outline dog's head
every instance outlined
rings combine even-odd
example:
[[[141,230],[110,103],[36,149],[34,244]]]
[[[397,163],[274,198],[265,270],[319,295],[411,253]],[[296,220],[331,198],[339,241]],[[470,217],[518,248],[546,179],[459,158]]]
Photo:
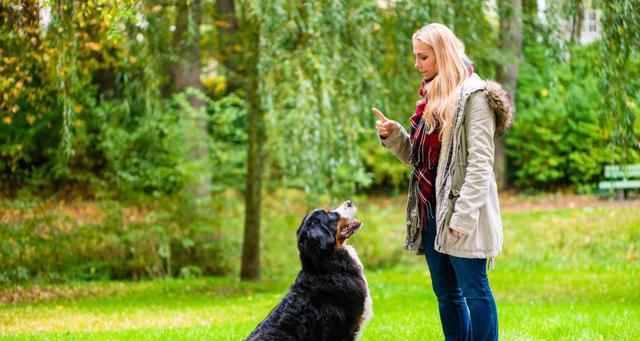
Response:
[[[352,202],[348,200],[335,209],[329,211],[322,209],[317,209],[306,215],[303,220],[297,231],[298,247],[303,266],[307,265],[316,264],[332,254],[337,249],[341,248],[347,239],[348,239],[361,227],[361,223],[355,219],[357,208]]]

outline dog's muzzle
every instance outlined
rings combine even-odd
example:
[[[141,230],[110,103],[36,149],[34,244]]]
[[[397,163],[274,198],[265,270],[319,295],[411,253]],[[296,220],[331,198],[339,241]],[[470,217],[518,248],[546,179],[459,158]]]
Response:
[[[340,220],[338,224],[338,238],[342,240],[346,240],[358,230],[362,225],[355,217],[357,210],[356,206],[352,202],[351,200],[347,200],[342,204],[338,207],[331,211],[340,215]]]

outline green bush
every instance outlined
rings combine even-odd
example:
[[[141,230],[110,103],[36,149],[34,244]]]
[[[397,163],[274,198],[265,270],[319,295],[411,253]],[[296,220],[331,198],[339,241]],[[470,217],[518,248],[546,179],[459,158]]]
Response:
[[[183,157],[181,148],[184,144],[180,130],[182,117],[176,112],[169,110],[159,110],[142,114],[130,114],[125,103],[104,103],[96,109],[94,121],[101,127],[94,138],[98,145],[97,151],[91,154],[95,156],[103,155],[105,160],[103,172],[107,182],[115,184],[120,191],[173,193],[183,186],[184,180],[184,174],[178,166]]]
[[[400,190],[404,191],[408,183],[408,177],[410,173],[410,167],[399,160],[385,148],[382,146],[376,137],[373,131],[370,137],[361,141],[359,146],[360,156],[362,158],[366,171],[372,174],[373,183],[370,188],[389,188],[396,192]]]
[[[213,219],[195,219],[186,213],[181,199],[163,199],[160,203],[127,209],[117,202],[103,201],[95,208],[102,214],[91,221],[80,221],[57,210],[42,209],[49,204],[36,201],[3,203],[3,210],[22,212],[22,218],[0,224],[0,284],[30,281],[45,281],[123,279],[134,279],[169,276],[192,276],[196,274],[214,275],[227,273],[231,270],[230,241],[223,237],[222,231]]]
[[[213,191],[221,191],[227,189],[243,189],[246,174],[247,118],[247,103],[235,94],[231,94],[210,102],[207,108],[207,113],[209,117],[209,132],[212,142],[210,150],[213,175]]]
[[[517,98],[517,112],[513,127],[506,137],[507,151],[509,157],[511,176],[517,186],[523,189],[547,189],[559,186],[571,185],[582,191],[591,191],[601,176],[605,164],[621,162],[623,152],[610,144],[610,129],[600,116],[603,109],[603,95],[597,67],[599,63],[599,46],[594,44],[587,46],[579,46],[569,49],[570,56],[566,62],[554,61],[554,57],[549,55],[547,49],[541,46],[530,46],[525,50],[526,62],[521,65]],[[636,64],[634,70],[629,70],[631,75],[640,73],[640,64]],[[637,150],[634,154],[635,160],[640,160]],[[640,96],[633,101],[640,102]]]

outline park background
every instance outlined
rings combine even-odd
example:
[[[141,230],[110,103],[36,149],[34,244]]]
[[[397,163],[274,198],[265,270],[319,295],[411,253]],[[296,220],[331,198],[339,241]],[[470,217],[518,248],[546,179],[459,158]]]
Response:
[[[496,169],[504,220],[505,248],[490,276],[498,305],[501,337],[505,340],[640,340],[640,201],[636,191],[615,195],[597,190],[606,165],[640,164],[640,29],[640,1],[534,0],[401,1],[391,0],[85,0],[0,0],[0,339],[15,340],[242,340],[283,296],[299,268],[294,234],[304,214],[314,207],[331,207],[348,198],[357,203],[364,226],[351,240],[364,264],[374,302],[374,316],[362,340],[441,340],[437,306],[423,259],[403,251],[404,209],[409,169],[380,146],[375,135],[372,105],[407,126],[418,96],[419,74],[414,70],[410,36],[415,30],[432,21],[446,24],[462,39],[480,77],[500,81],[516,100],[515,125],[497,140]]]

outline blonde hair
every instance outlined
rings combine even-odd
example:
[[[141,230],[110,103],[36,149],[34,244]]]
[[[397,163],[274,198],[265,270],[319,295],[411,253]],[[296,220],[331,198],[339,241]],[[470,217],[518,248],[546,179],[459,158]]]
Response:
[[[412,35],[412,41],[420,41],[434,49],[436,66],[438,71],[436,75],[427,86],[426,93],[427,105],[422,117],[429,124],[429,132],[433,132],[438,122],[440,125],[440,139],[443,140],[449,136],[453,127],[453,117],[459,95],[458,94],[463,82],[470,74],[464,61],[468,59],[464,51],[464,45],[448,27],[438,23],[433,23],[422,27]]]

